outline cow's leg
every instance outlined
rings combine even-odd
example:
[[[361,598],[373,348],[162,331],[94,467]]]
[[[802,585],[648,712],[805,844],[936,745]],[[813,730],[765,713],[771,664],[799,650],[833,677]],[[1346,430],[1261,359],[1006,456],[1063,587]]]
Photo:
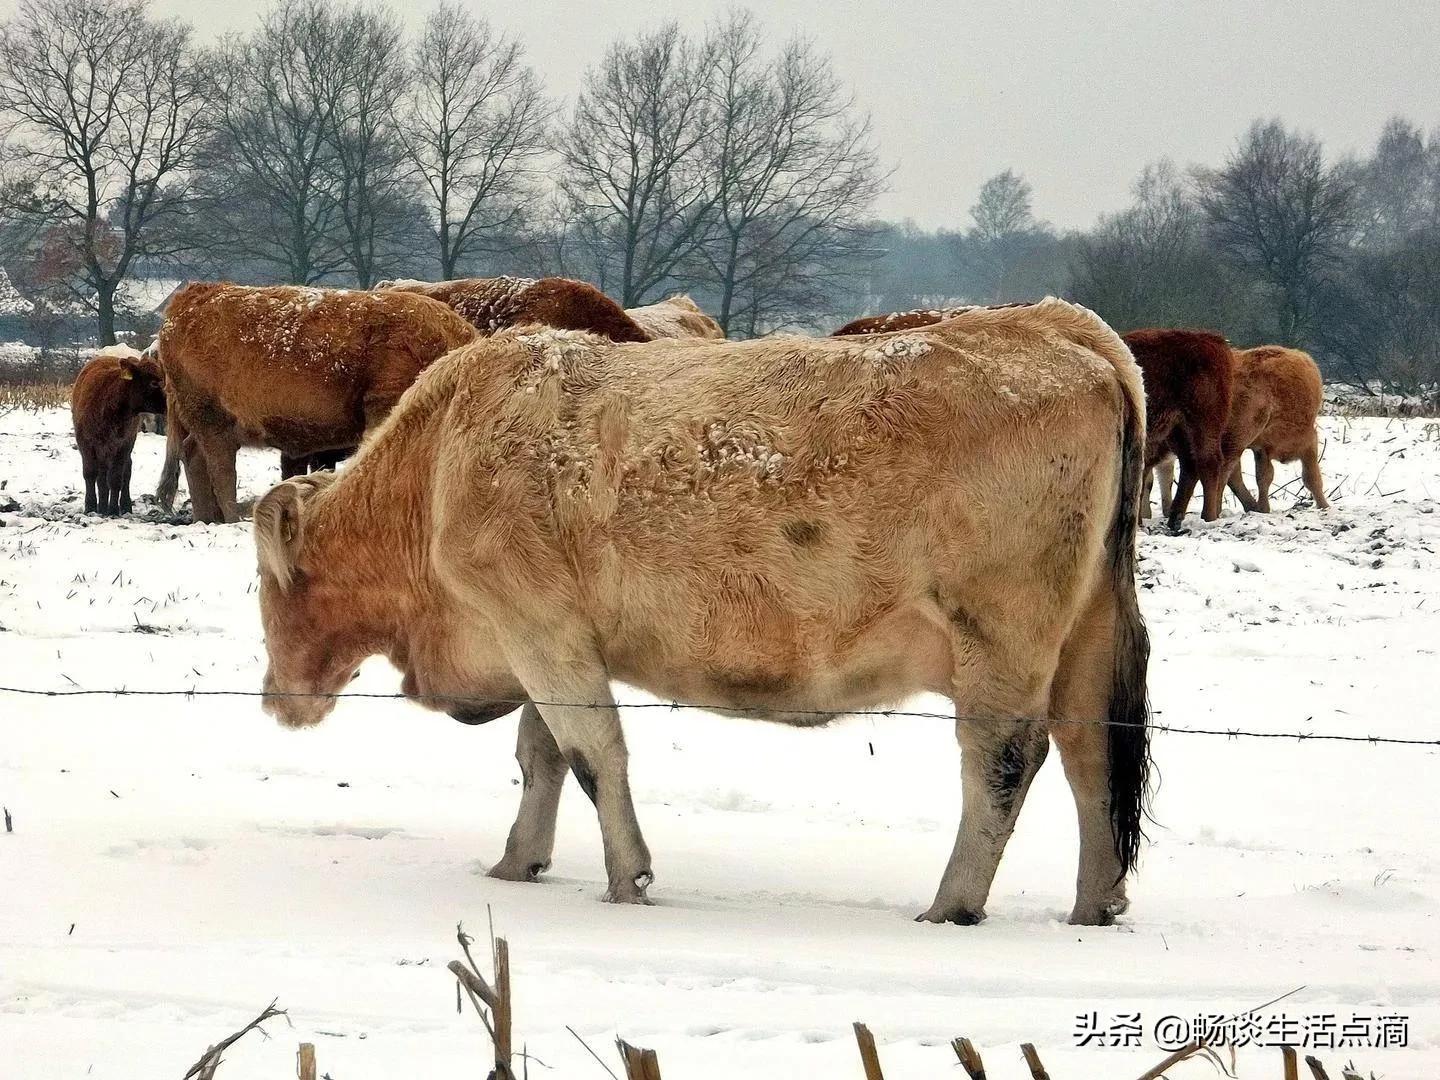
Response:
[[[132,458],[127,453],[120,467],[119,494],[119,513],[123,515],[132,513],[133,507],[130,490],[130,484],[132,468]]]
[[[302,455],[290,455],[282,452],[280,458],[281,476],[282,480],[289,479],[297,475],[302,475],[308,472],[309,459]]]
[[[1179,478],[1174,498],[1167,516],[1167,524],[1172,531],[1179,531],[1182,525],[1199,478],[1194,461],[1188,456],[1181,456],[1180,460]]]
[[[1048,705],[1049,677],[1034,670],[1034,658],[1022,658],[1016,654],[1033,650],[1033,642],[1007,645],[994,642],[970,620],[952,615],[957,624],[973,628],[958,635],[954,646],[955,666],[952,695],[956,711],[956,734],[961,747],[962,813],[957,839],[932,905],[918,920],[971,925],[985,918],[984,906],[1000,860],[1034,776],[1048,754],[1049,740],[1045,718]]]
[[[1267,451],[1260,447],[1256,447],[1251,450],[1255,462],[1256,484],[1256,504],[1259,511],[1265,513],[1270,513],[1269,493],[1273,483],[1275,470],[1272,458]]]
[[[517,816],[509,835],[504,857],[489,870],[489,877],[514,881],[533,881],[549,867],[553,850],[558,808],[568,766],[553,735],[533,703],[527,702],[523,708],[519,723],[516,754],[523,778],[522,798]]]
[[[1066,643],[1052,689],[1051,714],[1054,719],[1051,732],[1076,804],[1080,844],[1075,901],[1069,921],[1081,925],[1106,925],[1129,906],[1110,813],[1109,701],[1114,660],[1114,600],[1107,594],[1098,595]]]
[[[649,852],[639,828],[628,781],[628,753],[604,664],[588,632],[551,627],[549,631],[535,627],[524,633],[516,626],[517,647],[509,652],[513,674],[535,702],[562,755],[583,790],[597,808],[608,880],[605,901],[620,903],[648,903],[644,893],[653,879]],[[551,648],[535,648],[535,642],[543,642]]]
[[[1168,519],[1171,511],[1174,497],[1175,473],[1175,460],[1173,456],[1166,455],[1156,467],[1156,473],[1160,487],[1160,498],[1162,514]]]
[[[97,490],[98,472],[98,465],[93,451],[81,448],[82,474],[85,488],[84,507],[84,512],[89,513],[99,512],[99,503]]]
[[[1032,780],[1048,753],[1049,739],[1044,722],[1038,719],[1021,719],[1025,710],[1017,708],[1012,716],[966,715],[957,703],[957,736],[962,749],[962,816],[957,838],[932,906],[916,920],[974,925],[985,917],[985,904],[1000,860]]]
[[[1328,509],[1330,505],[1326,497],[1319,462],[1318,443],[1312,439],[1301,455],[1303,481],[1319,509]]]
[[[196,522],[212,523],[220,520],[219,506],[216,502],[204,454],[193,436],[186,436],[183,442],[181,456],[191,500],[192,519]]]
[[[1140,504],[1140,520],[1147,521],[1152,517],[1152,509],[1151,500],[1155,477],[1155,470],[1147,468],[1144,473],[1143,487]]]
[[[1256,511],[1258,504],[1244,483],[1241,459],[1237,457],[1229,477],[1228,484],[1229,489],[1236,497],[1246,512],[1252,512]]]
[[[1218,519],[1222,511],[1224,489],[1231,470],[1227,469],[1224,457],[1216,453],[1197,460],[1195,466],[1202,490],[1202,521],[1213,521]]]
[[[114,515],[113,487],[112,474],[114,464],[110,460],[102,459],[99,464],[97,478],[100,515],[109,516]]]
[[[238,442],[225,433],[197,433],[217,511],[215,519],[227,523],[234,523],[240,520],[237,501],[236,459],[239,447]]]

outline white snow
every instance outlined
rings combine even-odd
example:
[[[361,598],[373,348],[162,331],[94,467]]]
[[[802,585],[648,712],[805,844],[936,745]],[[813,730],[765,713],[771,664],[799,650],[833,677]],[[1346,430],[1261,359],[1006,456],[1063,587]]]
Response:
[[[512,945],[516,1041],[541,1061],[532,1077],[603,1077],[567,1024],[615,1066],[613,1036],[656,1048],[667,1078],[861,1076],[849,1023],[868,1021],[892,1078],[959,1076],[947,1040],[965,1034],[981,1048],[993,1080],[1026,1076],[1016,1044],[1035,1041],[1052,1075],[1069,1080],[1132,1078],[1163,1058],[1147,1034],[1142,1050],[1077,1048],[1076,1015],[1236,1013],[1304,985],[1273,1013],[1409,1016],[1409,1050],[1322,1050],[1333,1077],[1345,1059],[1392,1080],[1440,1076],[1440,753],[1434,749],[1157,734],[1157,819],[1127,915],[1111,929],[1067,927],[1076,850],[1073,807],[1054,754],[1036,782],[979,927],[918,925],[954,839],[960,796],[952,725],[943,720],[863,718],[808,732],[667,709],[626,713],[633,781],[656,872],[652,908],[607,907],[595,814],[572,784],[563,803],[554,868],[540,885],[497,883],[480,875],[501,853],[519,795],[513,717],[474,729],[396,701],[346,701],[316,730],[282,731],[249,699],[0,697],[0,800],[14,816],[14,834],[0,834],[0,1077],[178,1078],[203,1050],[278,997],[292,1018],[236,1045],[218,1074],[227,1080],[292,1076],[296,1042],[317,1042],[320,1070],[340,1080],[484,1075],[485,1038],[475,1018],[454,1014],[455,922],[484,939],[488,911]],[[1154,527],[1142,540],[1142,598],[1154,642],[1151,689],[1158,721],[1182,727],[1440,738],[1435,649],[1440,646],[1440,437],[1433,422],[1325,418],[1324,468],[1336,508],[1292,510],[1293,483],[1268,517],[1236,513],[1173,537]],[[0,415],[0,683],[26,687],[258,689],[263,665],[249,528],[82,518],[79,465],[65,412]],[[254,496],[279,478],[274,454],[241,453],[241,489]],[[141,435],[133,473],[136,495],[154,489],[164,440]],[[1279,1051],[1240,1051],[1240,1077],[1279,1076]],[[372,660],[353,689],[394,692],[399,676]],[[1179,1080],[1216,1074],[1194,1061],[1170,1072]]]

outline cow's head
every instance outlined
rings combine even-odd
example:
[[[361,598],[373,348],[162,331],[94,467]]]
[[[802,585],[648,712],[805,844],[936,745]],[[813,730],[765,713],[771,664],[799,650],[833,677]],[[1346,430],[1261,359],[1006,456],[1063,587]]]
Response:
[[[358,627],[353,608],[355,598],[323,561],[307,550],[307,503],[336,479],[335,474],[322,472],[284,481],[262,498],[254,509],[254,526],[260,577],[260,603],[268,660],[264,684],[265,710],[289,727],[304,727],[320,723],[334,707],[334,698],[356,674],[358,665],[373,649]]]
[[[166,410],[164,374],[159,361],[149,354],[133,356],[120,359],[121,379],[126,383],[128,411],[132,413],[155,413],[163,415]]]

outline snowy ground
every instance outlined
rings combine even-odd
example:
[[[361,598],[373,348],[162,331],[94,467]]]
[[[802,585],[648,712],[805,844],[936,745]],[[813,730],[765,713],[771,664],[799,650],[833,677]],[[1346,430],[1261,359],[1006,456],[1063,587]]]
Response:
[[[1332,1069],[1348,1057],[1390,1079],[1440,1076],[1440,753],[1434,749],[1157,735],[1157,825],[1122,925],[1099,930],[1067,927],[1075,860],[1074,813],[1054,757],[1033,790],[979,928],[917,925],[953,841],[959,802],[957,751],[945,721],[857,719],[811,733],[681,712],[627,715],[636,796],[657,869],[653,909],[602,906],[601,852],[593,811],[570,786],[553,870],[543,885],[498,884],[480,875],[500,855],[518,796],[513,717],[475,730],[398,702],[346,702],[317,730],[283,732],[249,700],[0,697],[0,800],[14,816],[14,834],[0,836],[0,1077],[178,1078],[203,1050],[278,996],[294,1024],[242,1042],[219,1074],[232,1080],[291,1077],[296,1042],[317,1042],[321,1071],[339,1080],[484,1075],[481,1026],[453,1009],[454,923],[484,935],[488,910],[513,947],[517,1037],[539,1061],[532,1076],[603,1077],[566,1024],[613,1062],[614,1035],[657,1048],[667,1078],[860,1076],[849,1022],[867,1020],[891,1078],[958,1076],[947,1040],[963,1033],[983,1050],[993,1080],[1024,1076],[1016,1043],[1035,1041],[1056,1080],[1132,1078],[1160,1060],[1152,1026],[1167,1014],[1234,1013],[1304,986],[1274,1011],[1296,1019],[1408,1016],[1408,1050],[1324,1050]],[[1440,737],[1435,651],[1440,641],[1440,431],[1433,422],[1325,419],[1325,470],[1336,508],[1289,510],[1294,484],[1271,517],[1238,516],[1143,540],[1144,603],[1155,644],[1151,691],[1159,720],[1179,726]],[[0,582],[0,681],[12,687],[258,688],[262,666],[249,529],[80,517],[80,470],[64,414],[0,416],[1,507]],[[1077,1014],[1142,1013],[1143,1049],[1076,1047]],[[142,435],[135,462],[136,492],[153,489],[163,441]],[[279,476],[274,455],[244,454],[241,477],[253,495]],[[1279,1076],[1278,1051],[1240,1051],[1239,1076]],[[397,675],[372,661],[355,689],[395,691]],[[1172,1077],[1215,1075],[1192,1061]]]

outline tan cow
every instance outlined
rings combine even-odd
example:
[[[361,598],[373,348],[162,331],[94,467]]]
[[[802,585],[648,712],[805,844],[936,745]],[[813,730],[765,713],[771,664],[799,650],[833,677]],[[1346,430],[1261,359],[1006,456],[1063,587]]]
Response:
[[[447,306],[419,295],[280,286],[263,288],[196,282],[182,287],[170,301],[159,338],[160,356],[166,372],[168,411],[167,457],[157,498],[167,507],[173,503],[181,455],[186,455],[196,520],[237,522],[235,455],[240,446],[270,446],[293,458],[353,447],[392,407],[421,371],[441,355],[475,338],[473,328]],[[209,483],[196,484],[197,473]]]
[[[1274,478],[1274,462],[1301,461],[1303,481],[1319,509],[1328,509],[1320,467],[1316,423],[1323,400],[1323,381],[1317,365],[1307,352],[1278,346],[1262,346],[1238,352],[1235,392],[1226,434],[1226,448],[1233,462],[1228,485],[1247,511],[1270,512],[1269,491]],[[1255,463],[1257,497],[1251,496],[1243,481],[1239,462],[1245,448],[1251,449]]]
[[[725,339],[725,333],[717,321],[702,311],[691,297],[682,293],[650,305],[625,309],[626,313],[654,340],[682,338]]]
[[[1145,680],[1149,642],[1136,603],[1133,562],[1146,423],[1139,371],[1118,337],[1092,313],[1053,299],[1028,307],[968,313],[923,331],[860,338],[667,341],[618,347],[588,335],[532,329],[502,333],[451,354],[427,371],[344,471],[280,483],[255,508],[270,711],[289,727],[320,723],[365,656],[384,654],[402,671],[405,694],[469,722],[484,722],[524,701],[517,753],[525,779],[518,816],[493,877],[529,881],[550,865],[558,799],[568,767],[599,811],[611,901],[644,903],[652,864],[634,812],[612,679],[672,700],[806,726],[929,691],[951,697],[956,708],[964,807],[957,843],[925,920],[972,923],[982,918],[992,880],[1032,779],[1055,739],[1077,804],[1081,855],[1073,922],[1101,924],[1126,907],[1124,879],[1137,858],[1148,763]]]
[[[473,278],[436,282],[405,280],[381,282],[377,289],[418,293],[445,303],[470,323],[479,333],[488,335],[513,326],[529,324],[591,332],[618,342],[640,342],[649,340],[649,335],[613,300],[590,283],[559,277],[534,279],[505,276],[494,278]]]

